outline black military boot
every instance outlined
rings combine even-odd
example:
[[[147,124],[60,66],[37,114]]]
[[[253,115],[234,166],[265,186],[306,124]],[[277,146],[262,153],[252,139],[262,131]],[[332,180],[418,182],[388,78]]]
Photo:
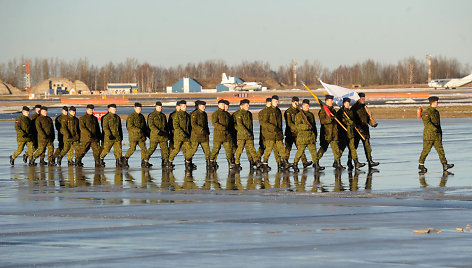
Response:
[[[443,163],[442,165],[443,167],[443,171],[445,171],[455,166],[454,165],[454,164]]]
[[[362,163],[357,160],[359,159],[355,159],[353,160],[354,162],[355,168],[358,169],[365,166],[365,163]]]
[[[192,170],[196,170],[197,169],[197,165],[193,163],[192,158],[189,159],[190,163],[190,166]]]
[[[426,173],[427,172],[427,168],[423,165],[425,164],[419,164],[418,168],[420,171],[418,172],[422,173]]]
[[[102,167],[101,162],[101,160],[99,159],[95,159],[95,167]]]
[[[282,171],[283,170],[283,166],[282,161],[281,159],[280,162],[277,162],[277,169],[278,171]]]
[[[303,163],[303,167],[304,169],[312,165],[314,163],[312,161],[308,161]]]
[[[265,172],[267,172],[271,170],[271,168],[268,164],[267,162],[263,162],[261,166],[262,170]]]
[[[62,156],[58,156],[57,159],[57,165],[60,166],[61,166],[62,159],[63,157]]]
[[[122,166],[126,168],[128,168],[129,167],[128,158],[124,157],[122,157]]]
[[[48,166],[56,166],[55,159],[56,158],[52,158],[50,161],[48,158]]]
[[[369,167],[374,167],[379,165],[379,162],[374,162],[370,157],[368,160]]]
[[[122,166],[121,159],[122,158],[118,158],[117,160],[116,158],[115,165],[117,167],[121,167]]]
[[[167,160],[167,168],[170,170],[174,170],[175,165],[171,161]]]
[[[186,159],[185,160],[185,168],[186,172],[191,172],[192,170],[191,164],[190,160]]]
[[[146,160],[144,160],[146,164],[146,167],[150,168],[151,167],[154,165],[150,163],[148,159]]]
[[[106,166],[104,159],[105,158],[101,158],[100,161],[101,166],[104,167]]]
[[[336,167],[335,168],[340,170],[345,169],[342,165],[340,161],[341,160],[335,160],[335,163]]]
[[[317,161],[313,164],[313,168],[314,167],[316,171],[323,170],[326,168],[319,165],[319,161]]]
[[[27,165],[32,166],[36,166],[35,159],[34,158],[30,158],[29,164]]]
[[[47,165],[47,162],[42,158],[41,158],[39,164],[41,165],[39,166],[43,166]]]
[[[76,159],[76,164],[74,164],[78,167],[84,167],[84,165],[82,161],[82,158],[78,159]]]
[[[141,167],[146,168],[148,168],[152,166],[147,160],[143,159],[142,159],[141,163]]]
[[[293,170],[295,172],[299,172],[298,163],[293,162],[295,163],[292,164]]]
[[[14,157],[13,159],[12,155],[10,155],[10,165],[13,166],[14,166]]]
[[[28,159],[28,157],[26,153],[23,155],[23,162],[26,163],[27,163]]]
[[[352,162],[352,159],[349,157],[347,162],[348,170],[353,170],[354,168],[354,166]]]
[[[228,164],[228,168],[231,169],[235,169],[235,165],[232,161],[231,159],[227,159]]]
[[[76,165],[74,161],[68,161],[68,166],[75,166]]]

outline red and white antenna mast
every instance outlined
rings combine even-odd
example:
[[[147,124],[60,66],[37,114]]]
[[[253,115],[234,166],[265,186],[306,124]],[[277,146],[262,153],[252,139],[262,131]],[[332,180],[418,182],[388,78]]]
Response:
[[[25,89],[29,97],[31,87],[31,83],[30,66],[30,62],[27,60],[26,59],[25,66],[25,77],[24,75],[25,83]]]

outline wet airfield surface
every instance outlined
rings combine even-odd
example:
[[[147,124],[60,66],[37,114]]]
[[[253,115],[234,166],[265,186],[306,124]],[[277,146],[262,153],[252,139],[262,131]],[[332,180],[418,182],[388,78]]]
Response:
[[[140,169],[139,150],[131,157],[129,169],[115,169],[112,153],[106,157],[107,167],[94,169],[91,152],[84,158],[85,168],[66,167],[28,167],[18,158],[14,167],[8,165],[8,156],[17,148],[13,122],[0,122],[1,145],[0,152],[0,267],[34,266],[136,267],[215,266],[239,267],[244,266],[279,267],[296,266],[353,267],[406,266],[449,267],[469,267],[472,263],[472,235],[465,226],[472,223],[472,170],[470,158],[472,119],[442,119],[444,146],[448,161],[457,165],[447,173],[443,173],[434,148],[425,162],[430,171],[424,175],[417,174],[417,162],[422,146],[421,138],[422,124],[420,120],[379,120],[379,127],[371,131],[374,160],[381,163],[375,171],[361,168],[360,172],[335,172],[331,166],[333,159],[331,152],[327,152],[319,163],[327,169],[319,174],[311,168],[298,172],[277,172],[273,156],[269,164],[273,169],[268,173],[249,172],[245,153],[241,161],[243,168],[239,173],[229,173],[222,148],[219,158],[220,167],[216,173],[206,172],[203,154],[200,148],[193,160],[199,168],[190,174],[185,172],[181,154],[175,159],[176,169],[170,173],[160,170],[160,152],[156,151],[151,159],[152,169]],[[435,228],[428,234],[413,234],[414,229]],[[360,148],[360,161],[366,161]],[[457,227],[464,228],[464,232],[456,232]],[[346,162],[346,151],[341,161]],[[124,150],[129,147],[125,141]]]

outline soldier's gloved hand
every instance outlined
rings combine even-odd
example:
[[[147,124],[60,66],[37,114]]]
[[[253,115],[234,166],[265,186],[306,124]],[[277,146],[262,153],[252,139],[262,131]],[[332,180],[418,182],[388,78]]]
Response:
[[[109,135],[109,140],[114,140],[117,138],[113,135]]]
[[[168,133],[163,131],[159,131],[158,134],[160,136],[162,136],[167,137],[168,135]]]

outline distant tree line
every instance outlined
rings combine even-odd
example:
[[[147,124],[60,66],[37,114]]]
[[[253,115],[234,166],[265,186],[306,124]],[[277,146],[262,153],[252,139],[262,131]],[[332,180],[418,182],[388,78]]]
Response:
[[[280,66],[276,69],[272,68],[269,63],[260,61],[245,62],[235,65],[229,65],[222,60],[208,60],[203,62],[167,67],[158,66],[142,63],[131,57],[120,63],[111,62],[102,66],[91,64],[87,58],[68,61],[56,58],[26,58],[22,57],[13,59],[6,63],[0,63],[0,79],[18,88],[24,88],[24,64],[27,59],[31,64],[31,84],[34,85],[51,77],[62,77],[72,80],[81,80],[93,90],[103,90],[107,82],[122,83],[132,82],[137,83],[140,90],[144,92],[151,92],[162,91],[167,86],[171,85],[183,76],[188,76],[200,79],[220,79],[223,72],[233,76],[257,78],[261,81],[270,79],[278,83],[280,87],[293,85],[293,70],[291,64]],[[316,60],[311,62],[307,60],[297,65],[297,82],[303,81],[310,85],[317,85],[320,77],[324,82],[347,86],[355,85],[368,86],[377,85],[416,84],[427,83],[427,60],[410,57],[401,60],[396,64],[383,64],[370,59],[363,62],[350,65],[342,65],[332,70],[325,67]],[[440,56],[433,58],[432,67],[432,78],[454,78],[466,76],[472,70],[469,64],[464,65],[456,59]]]

